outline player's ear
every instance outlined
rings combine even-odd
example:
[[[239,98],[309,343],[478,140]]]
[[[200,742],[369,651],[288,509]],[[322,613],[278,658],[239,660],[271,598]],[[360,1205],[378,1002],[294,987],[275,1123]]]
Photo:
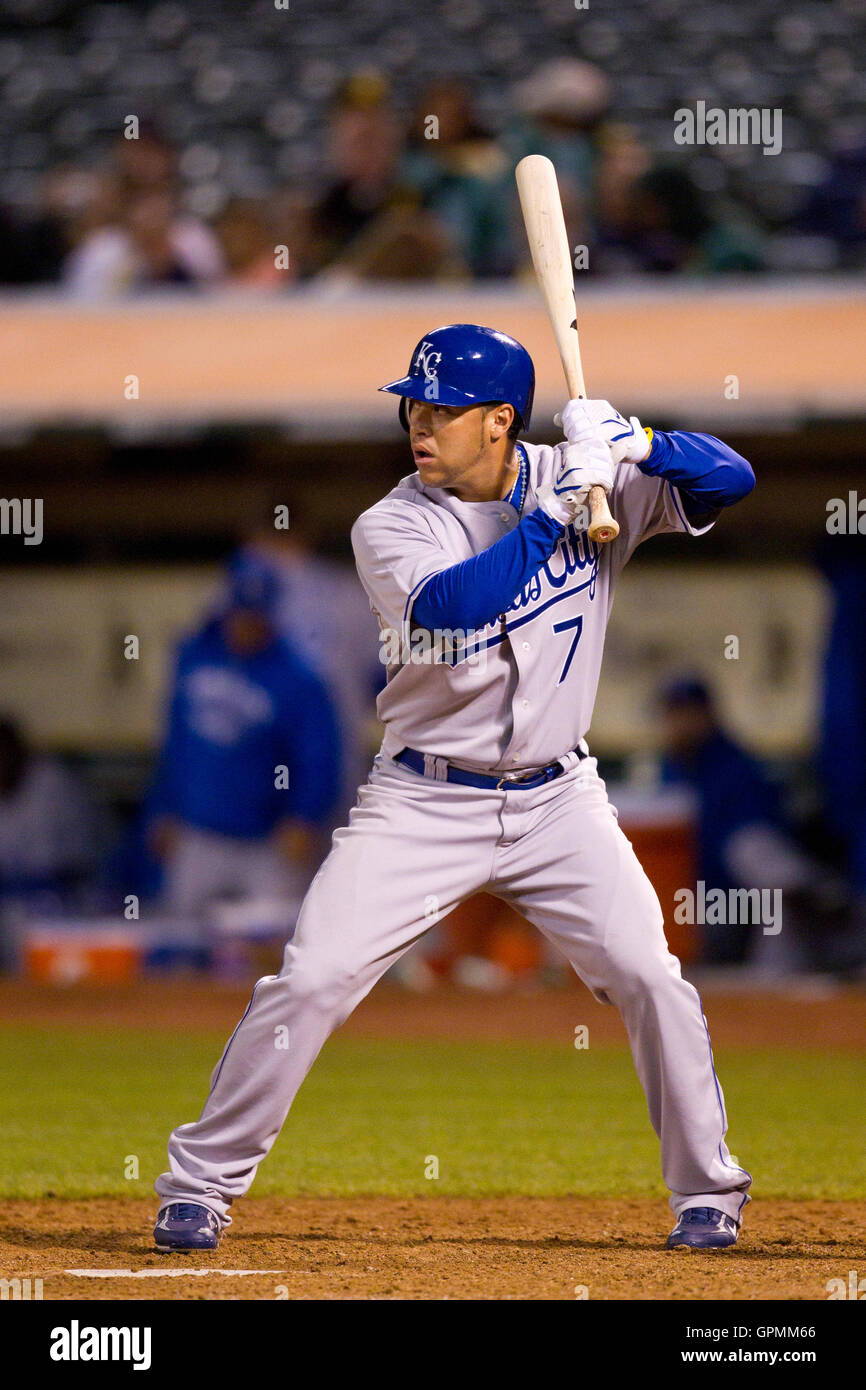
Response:
[[[509,403],[499,403],[491,408],[488,418],[488,425],[491,440],[496,441],[506,435],[514,422],[515,416],[514,408]]]

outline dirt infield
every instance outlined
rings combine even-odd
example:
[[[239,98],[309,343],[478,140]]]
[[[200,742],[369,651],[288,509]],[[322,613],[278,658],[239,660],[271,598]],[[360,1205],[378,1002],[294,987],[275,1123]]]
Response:
[[[829,1279],[843,1279],[866,1263],[866,1203],[766,1201],[752,1205],[739,1246],[725,1252],[667,1252],[662,1248],[670,1217],[664,1202],[638,1199],[434,1198],[246,1199],[217,1252],[160,1257],[151,1247],[152,1203],[137,1199],[6,1203],[0,1221],[0,1276],[41,1278],[44,1300],[181,1299],[482,1299],[825,1300]],[[81,1277],[66,1272],[70,1270],[135,1271],[147,1277]],[[192,1270],[227,1271],[197,1275]]]
[[[347,1035],[372,1038],[528,1039],[551,1042],[573,1037],[575,1022],[589,1026],[593,1045],[626,1044],[625,1028],[616,1009],[599,1004],[575,978],[574,984],[562,989],[526,991],[516,989],[489,995],[443,986],[428,994],[413,994],[383,981],[362,1003],[341,1030]],[[109,989],[49,987],[8,979],[0,980],[0,1016],[7,1023],[96,1028],[149,1027],[181,1031],[213,1028],[229,1035],[247,1005],[250,988],[225,988],[198,980],[148,979],[130,986]],[[740,992],[700,989],[714,1045],[721,1047],[794,1046],[862,1051],[866,1027],[866,990],[818,987],[804,983],[785,992]]]

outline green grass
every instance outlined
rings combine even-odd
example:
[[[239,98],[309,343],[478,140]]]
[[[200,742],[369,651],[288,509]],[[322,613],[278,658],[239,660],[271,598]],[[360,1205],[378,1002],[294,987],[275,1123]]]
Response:
[[[629,1055],[618,1047],[583,1051],[548,1044],[361,1041],[337,1036],[327,1046],[304,1086],[282,1135],[255,1182],[255,1193],[381,1194],[663,1194],[657,1146]],[[167,1134],[175,1124],[197,1118],[224,1037],[211,1033],[176,1035],[160,1032],[89,1033],[72,1029],[8,1028],[0,1029],[0,1194],[6,1196],[144,1194],[164,1166]],[[866,1087],[866,1060],[849,1054],[767,1049],[716,1054],[731,1122],[729,1146],[755,1177],[754,1196],[866,1198],[866,1144],[862,1100]],[[439,1157],[439,1181],[424,1179],[426,1156]],[[123,1178],[127,1155],[138,1156],[139,1180]]]

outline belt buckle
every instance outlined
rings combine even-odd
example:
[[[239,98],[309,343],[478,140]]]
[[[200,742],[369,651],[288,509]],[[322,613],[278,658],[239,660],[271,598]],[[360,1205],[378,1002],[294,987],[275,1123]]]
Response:
[[[524,779],[513,773],[505,773],[498,781],[496,785],[496,790],[503,790],[503,782],[516,782]]]
[[[530,781],[537,776],[542,769],[521,774],[509,773],[503,774],[498,783],[496,789],[501,791],[503,782],[521,783]]]
[[[502,783],[508,781],[520,783],[529,782],[536,778],[545,778],[539,785],[543,785],[548,781],[553,780],[565,771],[562,760],[558,759],[544,766],[518,776],[512,773],[505,773],[497,784],[496,790],[502,790]]]

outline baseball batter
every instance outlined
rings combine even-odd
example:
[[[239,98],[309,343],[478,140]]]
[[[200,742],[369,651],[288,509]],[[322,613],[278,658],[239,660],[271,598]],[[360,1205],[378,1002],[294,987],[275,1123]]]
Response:
[[[210,1091],[199,1121],[180,1125],[169,1138],[169,1169],[154,1185],[162,1200],[154,1234],[158,1250],[212,1249],[279,1132],[298,1089],[325,1041],[381,977],[436,921],[474,893],[485,889],[517,908],[561,950],[596,998],[620,1009],[661,1151],[662,1169],[676,1223],[667,1246],[721,1248],[736,1242],[752,1177],[732,1160],[725,1142],[727,1120],[700,999],[666,946],[661,906],[617,820],[587,743],[616,578],[639,543],[655,534],[678,531],[698,536],[755,485],[750,465],[717,439],[701,434],[652,432],[603,401],[569,400],[560,417],[565,441],[554,448],[518,440],[530,423],[535,371],[525,348],[500,331],[460,323],[432,331],[416,346],[407,376],[380,388],[400,396],[399,418],[408,431],[416,470],[359,518],[351,531],[358,572],[379,623],[389,677],[377,705],[386,733],[369,777],[308,892],[279,974],[261,979],[213,1074]],[[588,541],[585,502],[592,485],[604,486],[621,534],[605,547]]]

